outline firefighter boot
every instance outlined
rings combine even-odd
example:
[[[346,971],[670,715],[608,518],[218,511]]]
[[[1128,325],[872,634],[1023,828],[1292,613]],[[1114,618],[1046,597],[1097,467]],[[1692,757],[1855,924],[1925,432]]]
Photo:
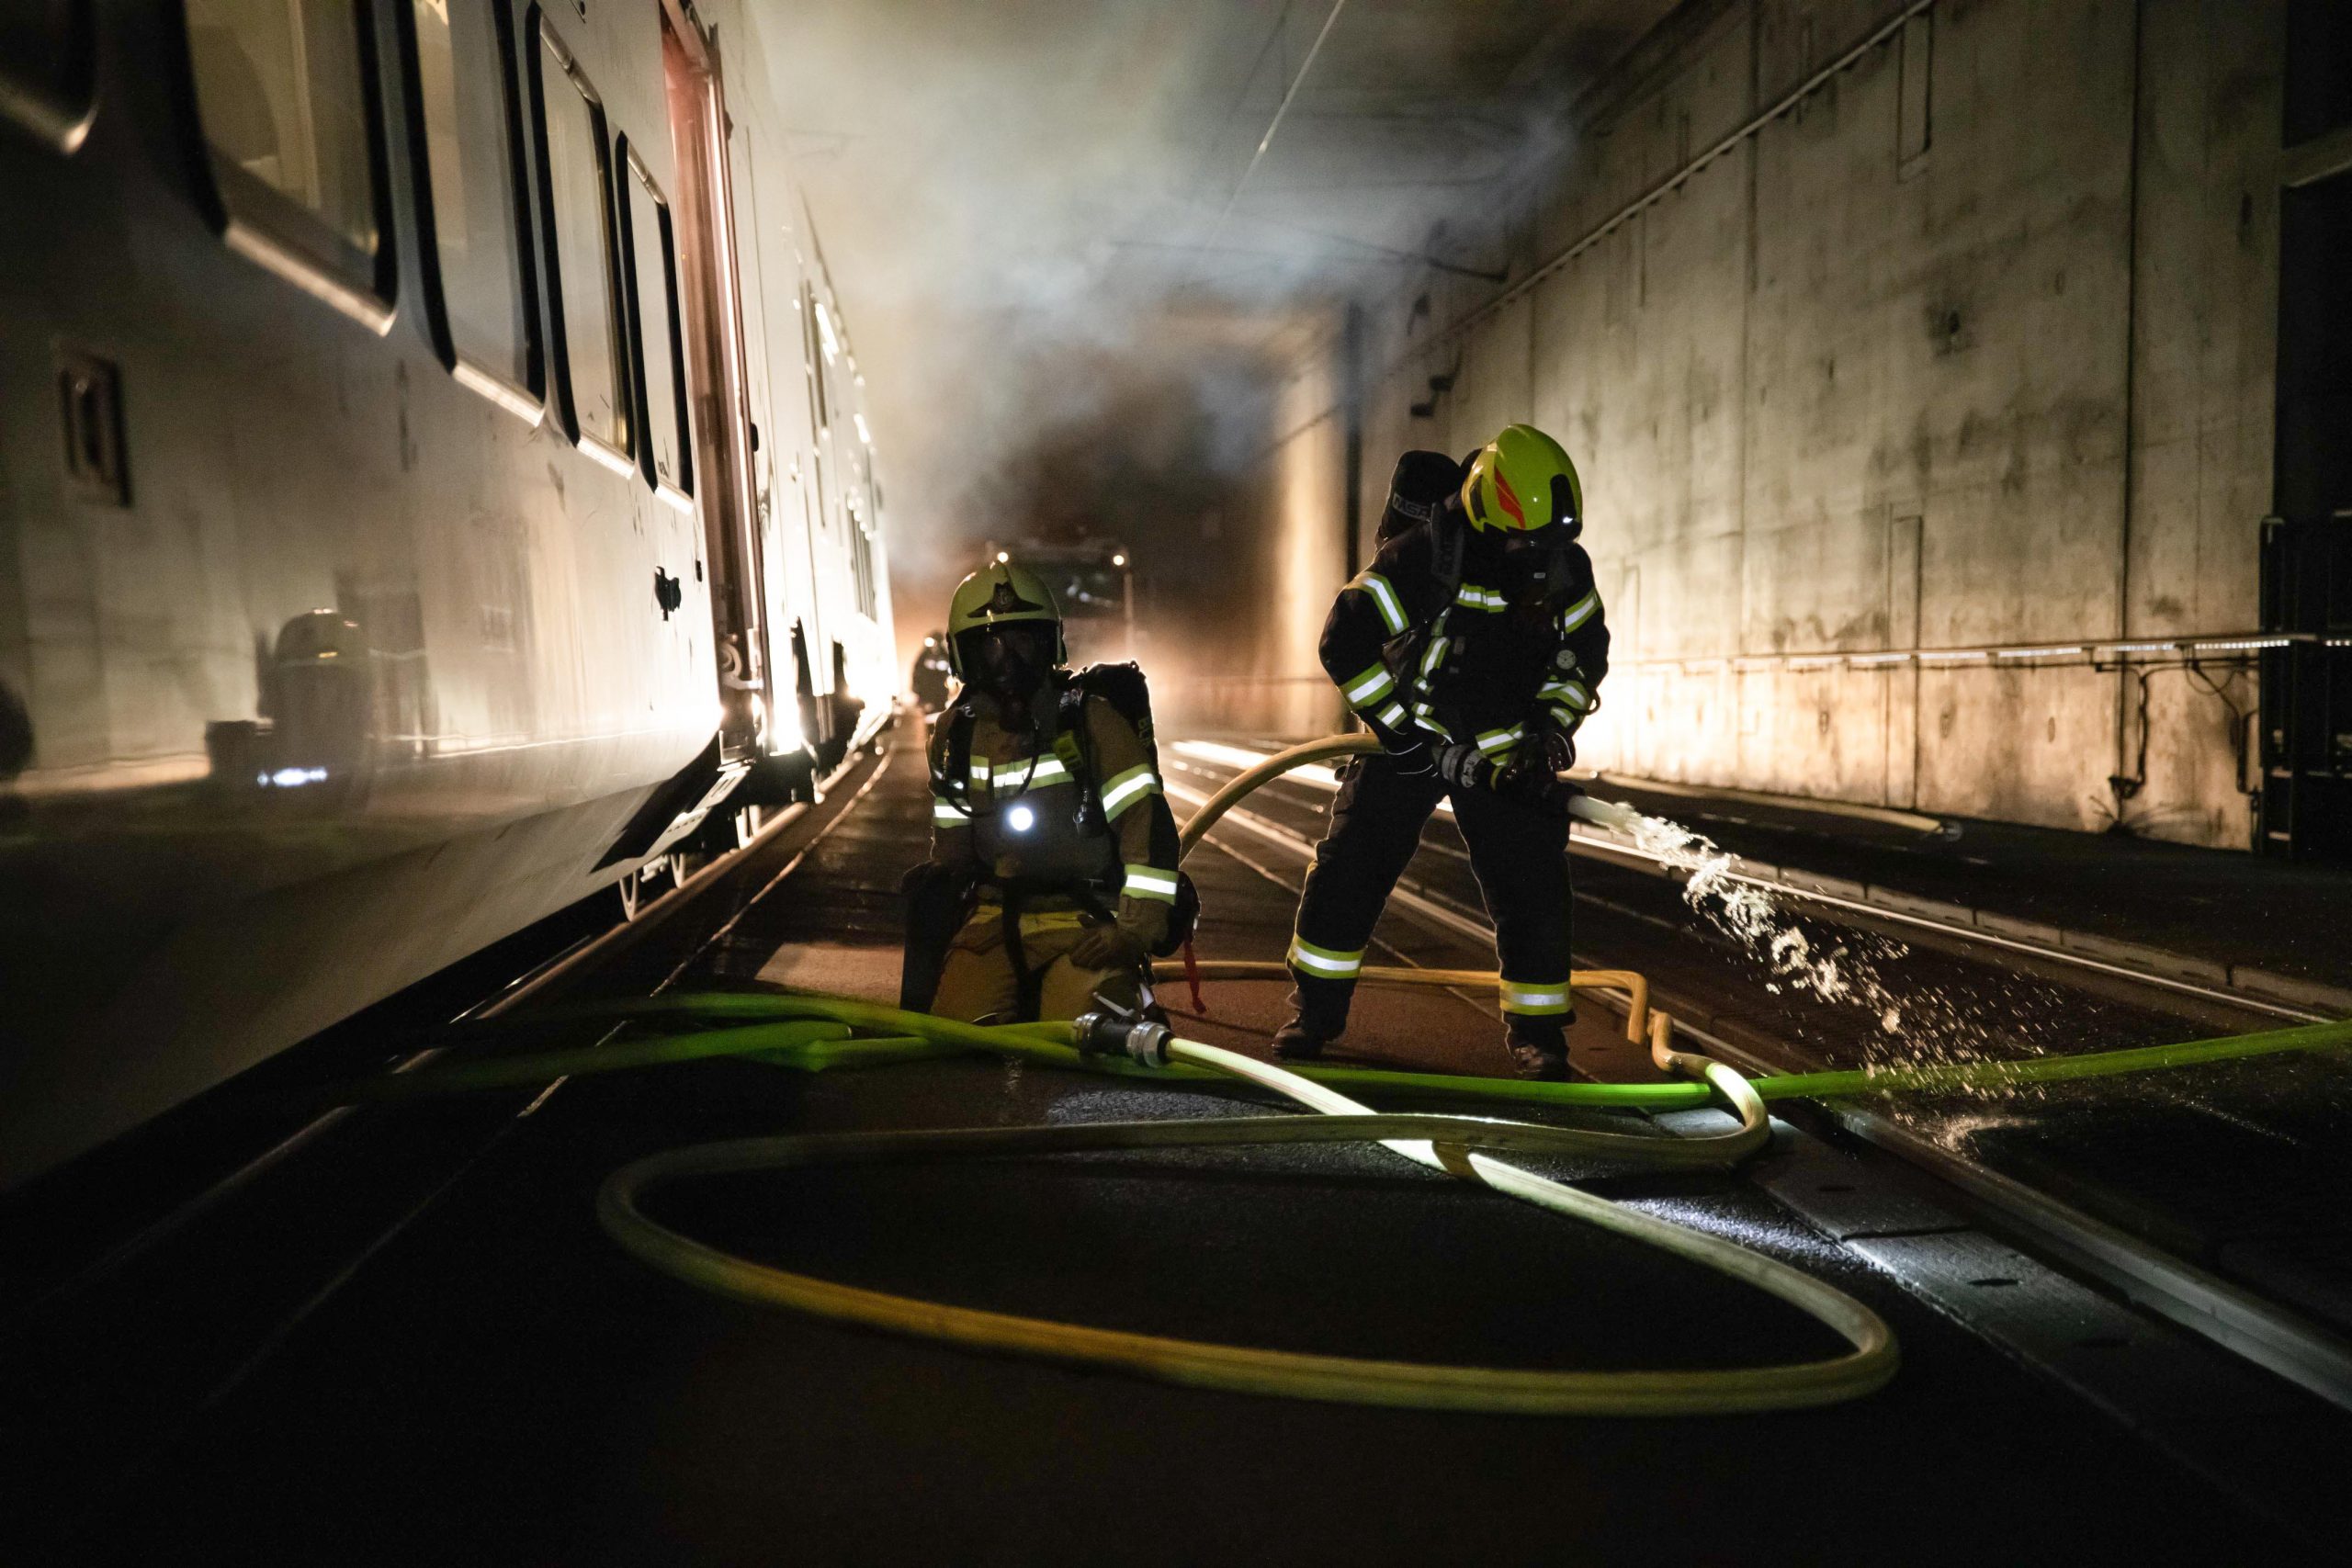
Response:
[[[1573,1020],[1573,1014],[1544,1016],[1510,1015],[1506,1043],[1521,1078],[1543,1081],[1566,1081],[1570,1077],[1564,1032],[1565,1025]]]
[[[1292,1063],[1319,1059],[1326,1046],[1344,1032],[1348,996],[1352,987],[1304,978],[1291,996],[1293,1017],[1274,1035],[1272,1044],[1276,1058]]]

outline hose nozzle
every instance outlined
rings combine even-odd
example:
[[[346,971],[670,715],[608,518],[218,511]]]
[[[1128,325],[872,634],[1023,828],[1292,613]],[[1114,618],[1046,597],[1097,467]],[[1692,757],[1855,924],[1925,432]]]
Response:
[[[1139,1065],[1154,1067],[1168,1066],[1168,1047],[1173,1032],[1168,1025],[1120,1012],[1107,1006],[1103,1010],[1080,1015],[1072,1023],[1073,1043],[1081,1054],[1125,1055]]]

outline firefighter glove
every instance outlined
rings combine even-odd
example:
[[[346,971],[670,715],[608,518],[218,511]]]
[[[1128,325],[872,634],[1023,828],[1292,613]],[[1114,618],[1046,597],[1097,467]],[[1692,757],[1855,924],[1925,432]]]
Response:
[[[1531,753],[1540,755],[1544,771],[1555,775],[1566,772],[1574,766],[1577,755],[1573,736],[1568,731],[1555,728],[1550,728],[1531,738],[1528,749]]]
[[[1427,744],[1418,739],[1400,739],[1395,744],[1387,746],[1386,752],[1395,763],[1396,773],[1408,777],[1427,776],[1435,770],[1435,761]]]
[[[1129,899],[1120,918],[1090,926],[1069,950],[1069,958],[1080,967],[1093,969],[1139,968],[1148,963],[1151,952],[1163,944],[1168,934],[1168,906],[1155,901]]]

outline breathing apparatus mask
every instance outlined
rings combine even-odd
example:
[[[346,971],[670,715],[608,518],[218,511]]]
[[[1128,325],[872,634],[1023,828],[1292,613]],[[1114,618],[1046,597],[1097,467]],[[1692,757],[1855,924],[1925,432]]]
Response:
[[[1048,689],[1053,671],[1067,657],[1059,614],[1045,583],[1020,563],[1001,558],[964,579],[951,597],[947,625],[949,661],[954,673],[973,692],[986,694],[1007,710],[1033,701]]]
[[[1048,623],[1017,622],[982,626],[960,634],[958,652],[966,676],[977,689],[1008,705],[1026,702],[1047,683],[1058,651],[1056,628]]]
[[[1496,559],[1493,568],[1497,589],[1513,607],[1546,606],[1569,581],[1571,529],[1556,525],[1535,532],[1485,536],[1482,540]]]

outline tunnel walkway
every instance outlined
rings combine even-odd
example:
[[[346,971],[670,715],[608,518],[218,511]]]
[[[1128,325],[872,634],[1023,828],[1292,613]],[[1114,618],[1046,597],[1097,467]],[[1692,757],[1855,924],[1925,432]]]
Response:
[[[888,1338],[706,1298],[629,1262],[596,1229],[590,1204],[600,1178],[632,1156],[684,1143],[784,1130],[966,1125],[1212,1112],[1236,1096],[1159,1091],[978,1060],[811,1077],[741,1059],[573,1081],[547,1100],[418,1221],[384,1244],[157,1467],[110,1525],[178,1562],[400,1560],[585,1563],[893,1560],[1582,1560],[2024,1561],[2292,1557],[2293,1543],[2069,1392],[1983,1344],[1738,1177],[1610,1176],[1598,1190],[1735,1235],[1838,1281],[1894,1324],[1906,1360],[1893,1386],[1861,1403],[1804,1414],[1704,1420],[1530,1420],[1333,1407],[1170,1388]],[[698,1235],[838,1279],[1067,1319],[1259,1344],[1504,1364],[1639,1367],[1800,1358],[1828,1349],[1820,1330],[1776,1304],[1657,1255],[1402,1167],[1379,1150],[1099,1156],[976,1168],[814,1174],[683,1190],[664,1212]],[[872,792],[713,945],[685,985],[808,984],[883,997],[895,987],[894,881],[922,849],[926,812],[919,759],[899,751]],[[1499,1072],[1498,1028],[1484,1008],[1450,997],[1372,994],[1351,1047],[1363,1060]],[[1243,847],[1194,857],[1206,903],[1204,957],[1277,953],[1290,915],[1280,871]],[[1193,1034],[1259,1049],[1277,1017],[1280,987],[1218,985]],[[1389,923],[1385,933],[1418,962],[1471,961],[1479,953]],[[1597,1008],[1579,1027],[1578,1059],[1606,1072],[1611,1021]]]
[[[1917,818],[1918,828],[1855,815],[1833,804],[1728,795],[1701,787],[1647,788],[1642,782],[1604,777],[1590,786],[1596,795],[1682,821],[1710,836],[1759,876],[2037,946],[2065,950],[2131,969],[2333,1016],[2352,1012],[2352,942],[2345,940],[2345,884],[2341,872],[2233,851],[2208,849],[2115,833],[2091,833],[1971,818]]]

